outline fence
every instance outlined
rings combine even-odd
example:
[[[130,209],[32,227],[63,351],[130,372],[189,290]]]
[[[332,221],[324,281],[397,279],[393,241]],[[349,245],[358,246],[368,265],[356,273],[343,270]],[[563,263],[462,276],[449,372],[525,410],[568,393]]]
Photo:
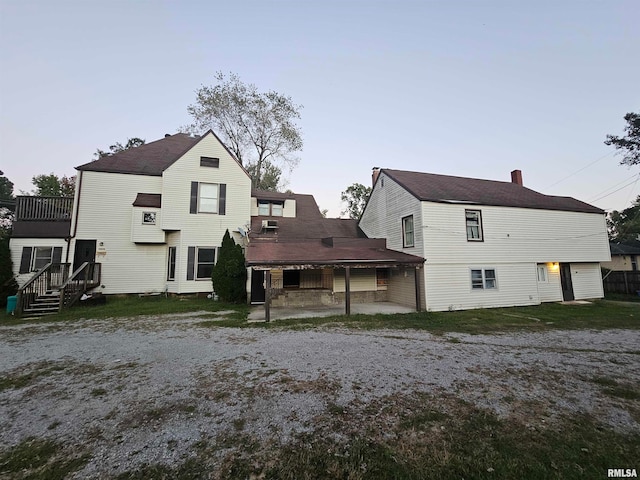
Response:
[[[636,294],[640,289],[640,271],[612,271],[605,274],[605,278],[603,278],[603,285],[605,293]]]

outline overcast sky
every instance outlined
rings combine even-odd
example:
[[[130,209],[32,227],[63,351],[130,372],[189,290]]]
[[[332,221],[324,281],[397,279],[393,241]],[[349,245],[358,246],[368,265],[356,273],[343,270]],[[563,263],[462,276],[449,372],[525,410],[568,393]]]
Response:
[[[43,173],[75,175],[74,167],[92,160],[95,150],[135,136],[154,141],[190,122],[186,107],[195,101],[195,89],[213,84],[215,71],[233,72],[262,90],[276,90],[304,106],[300,125],[305,139],[299,167],[290,174],[288,187],[297,193],[311,193],[331,217],[340,214],[340,192],[354,182],[369,184],[373,166],[509,181],[511,169],[522,169],[525,186],[547,194],[572,196],[607,210],[626,208],[640,192],[639,166],[629,170],[603,142],[607,133],[623,135],[625,113],[640,110],[640,1],[531,1],[265,1],[62,1],[0,0],[0,167],[18,190],[31,190],[31,176]]]

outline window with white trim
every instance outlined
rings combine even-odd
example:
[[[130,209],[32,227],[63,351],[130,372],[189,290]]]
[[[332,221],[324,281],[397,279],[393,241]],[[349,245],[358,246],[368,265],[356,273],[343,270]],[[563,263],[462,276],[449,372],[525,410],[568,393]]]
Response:
[[[283,216],[283,202],[272,202],[264,200],[258,200],[258,216]]]
[[[42,268],[46,265],[52,261],[53,253],[53,247],[34,247],[33,251],[32,264],[32,271],[36,271]]]
[[[495,269],[471,269],[471,286],[473,290],[480,289],[497,289],[497,282],[496,273]]]
[[[546,283],[548,280],[547,270],[547,266],[543,264],[539,264],[538,266],[537,264],[537,278],[538,282]]]
[[[198,213],[218,213],[218,184],[199,183],[198,196]]]
[[[413,215],[402,218],[403,247],[414,247],[414,228]]]
[[[176,261],[177,247],[173,246],[174,247],[169,247],[168,252],[168,262],[167,281],[171,281],[175,280],[176,268]]]
[[[483,241],[482,223],[480,210],[465,210],[466,229],[467,237],[467,241]]]

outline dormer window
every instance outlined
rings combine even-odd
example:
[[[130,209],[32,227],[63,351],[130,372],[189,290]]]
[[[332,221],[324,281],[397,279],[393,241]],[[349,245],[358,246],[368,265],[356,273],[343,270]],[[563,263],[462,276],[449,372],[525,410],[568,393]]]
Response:
[[[263,216],[283,216],[283,202],[277,202],[261,200],[258,200],[258,215]]]

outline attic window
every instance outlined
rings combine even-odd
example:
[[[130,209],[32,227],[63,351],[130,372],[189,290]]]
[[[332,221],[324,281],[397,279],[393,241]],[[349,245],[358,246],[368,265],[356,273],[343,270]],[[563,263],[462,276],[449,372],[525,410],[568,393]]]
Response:
[[[219,168],[219,158],[209,157],[200,157],[200,166],[202,167],[206,167]]]

